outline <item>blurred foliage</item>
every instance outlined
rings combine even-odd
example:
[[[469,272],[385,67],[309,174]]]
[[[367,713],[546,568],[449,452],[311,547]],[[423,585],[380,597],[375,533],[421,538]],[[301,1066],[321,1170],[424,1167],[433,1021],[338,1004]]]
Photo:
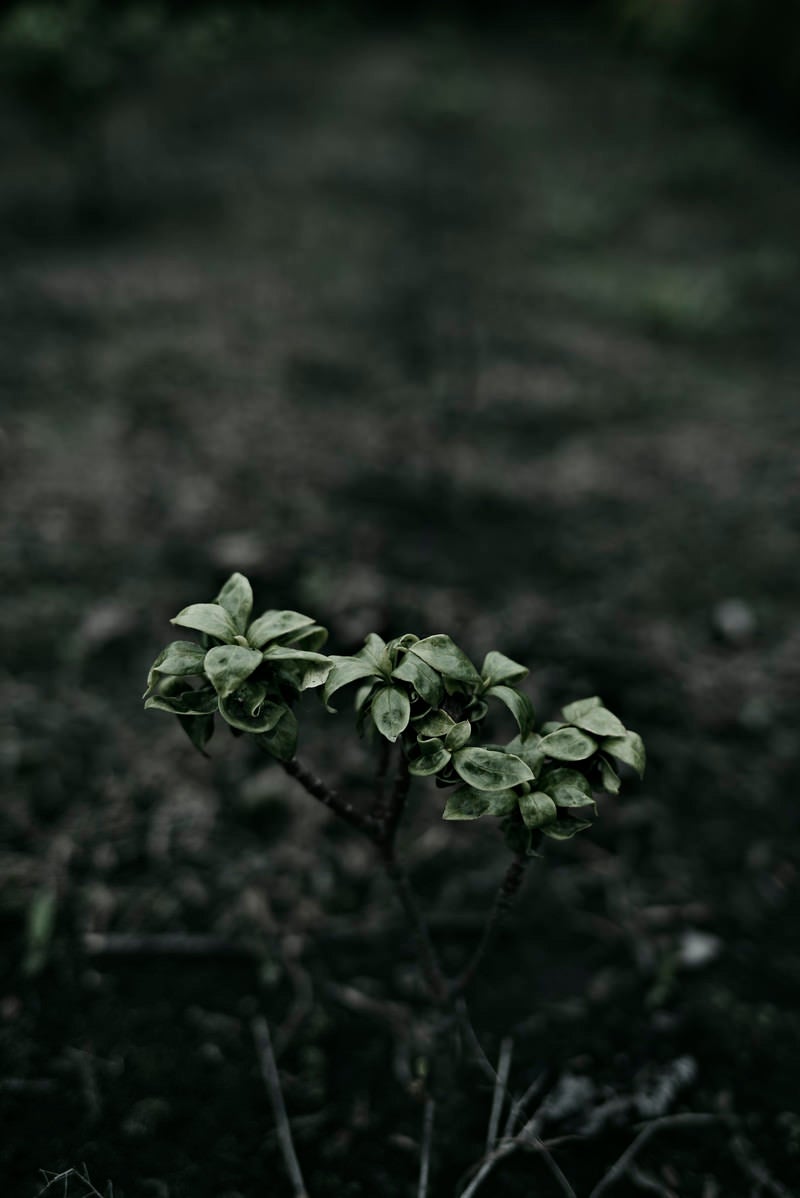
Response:
[[[800,116],[800,5],[794,0],[613,0],[618,24],[625,36],[680,64],[684,64],[736,94],[748,108],[767,112],[782,123],[795,123]]]

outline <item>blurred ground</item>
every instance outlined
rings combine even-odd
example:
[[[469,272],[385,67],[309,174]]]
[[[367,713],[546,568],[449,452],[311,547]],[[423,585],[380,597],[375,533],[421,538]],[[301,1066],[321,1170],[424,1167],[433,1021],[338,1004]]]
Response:
[[[651,768],[643,786],[606,807],[594,841],[561,846],[535,865],[518,911],[473,996],[473,1015],[493,1056],[503,1033],[515,1035],[515,1086],[547,1068],[583,1074],[616,1093],[641,1071],[689,1054],[697,1065],[686,1108],[737,1110],[758,1152],[787,1186],[800,1185],[798,874],[798,460],[800,344],[797,337],[800,170],[792,150],[769,144],[703,94],[621,58],[572,29],[546,27],[498,44],[445,26],[413,34],[285,35],[218,63],[153,70],[116,93],[97,121],[54,134],[8,98],[0,110],[8,167],[0,180],[2,455],[2,776],[0,907],[5,939],[0,1035],[6,1193],[37,1194],[40,1170],[81,1164],[125,1198],[284,1194],[286,1187],[246,1022],[259,1006],[280,1027],[310,982],[314,1005],[286,1049],[287,1099],[313,1196],[411,1193],[421,1112],[390,1075],[391,1037],[332,998],[332,981],[414,1001],[410,945],[371,934],[397,918],[366,854],[240,742],[217,740],[212,764],[196,756],[170,719],[140,710],[144,676],[179,607],[214,593],[233,568],[251,575],[260,605],[308,609],[331,628],[330,651],[352,651],[366,632],[448,631],[477,659],[492,646],[531,664],[530,692],[544,719],[564,700],[596,692],[648,741]],[[442,825],[434,792],[421,796],[406,848],[450,962],[463,961],[504,856],[492,827]],[[86,958],[84,932],[212,931],[263,950],[262,970],[227,960]],[[653,1149],[649,1167],[679,1195],[755,1194],[712,1131]],[[437,1192],[448,1193],[480,1151],[490,1098],[478,1074],[437,1128]],[[357,787],[361,754],[314,713],[302,750],[320,769]],[[626,1142],[615,1136],[557,1156],[583,1194]],[[529,1159],[502,1172],[502,1193],[558,1193],[542,1165]],[[55,935],[37,962],[25,923],[45,892],[56,897]]]

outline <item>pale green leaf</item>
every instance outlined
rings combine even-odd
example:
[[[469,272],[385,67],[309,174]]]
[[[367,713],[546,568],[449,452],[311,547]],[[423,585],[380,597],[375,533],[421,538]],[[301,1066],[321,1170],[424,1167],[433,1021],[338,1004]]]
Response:
[[[557,816],[556,805],[550,796],[540,791],[537,791],[522,795],[518,799],[519,808],[525,825],[530,829],[537,829],[556,820]]]
[[[485,815],[502,816],[508,815],[516,807],[517,799],[512,790],[496,791],[492,793],[475,790],[468,786],[458,789],[449,796],[442,817],[447,820],[472,820]]]
[[[388,679],[392,671],[392,664],[385,641],[375,633],[371,633],[366,637],[364,646],[359,652],[357,656],[364,659],[373,666],[375,672]]]
[[[214,603],[201,603],[191,605],[183,609],[171,622],[176,625],[202,632],[218,640],[228,643],[233,643],[237,634],[236,628],[229,614],[224,607]]]
[[[228,723],[239,730],[257,734],[269,731],[275,727],[286,709],[285,704],[266,699],[267,689],[263,684],[247,681],[233,694],[219,700],[219,710]]]
[[[508,788],[523,782],[532,780],[533,776],[528,766],[519,758],[501,751],[467,747],[459,750],[453,755],[453,762],[457,773],[472,787],[478,790],[496,791]]]
[[[452,680],[475,685],[480,682],[480,676],[471,661],[449,636],[442,634],[436,634],[415,642],[410,648],[408,655],[419,658],[444,677]]]
[[[313,652],[319,651],[328,639],[328,631],[320,625],[312,623],[295,632],[281,637],[281,644],[300,648]]]
[[[644,776],[646,761],[646,751],[641,737],[637,732],[627,731],[624,736],[606,738],[602,742],[603,750],[633,768],[638,774],[640,778]]]
[[[440,709],[436,709],[428,712],[420,718],[414,721],[414,726],[418,736],[429,737],[445,736],[455,726],[455,722],[449,714]]]
[[[550,733],[541,740],[541,747],[549,757],[557,760],[570,761],[582,760],[591,756],[597,748],[597,742],[580,730],[569,726]]]
[[[254,648],[261,648],[270,641],[274,641],[296,632],[301,629],[314,624],[313,618],[291,610],[271,610],[265,612],[249,625],[247,632],[247,639]]]
[[[229,697],[261,664],[263,655],[260,651],[236,645],[224,645],[211,648],[205,656],[204,671],[212,683],[221,698]]]
[[[481,669],[481,675],[484,682],[487,687],[495,686],[501,683],[516,682],[527,676],[529,670],[524,666],[512,660],[501,653],[493,650],[487,653]]]
[[[165,693],[152,695],[146,700],[144,705],[146,709],[162,710],[177,715],[202,715],[213,714],[218,708],[218,697],[215,691],[211,687],[197,690],[189,690],[166,694]]]
[[[194,746],[206,757],[205,747],[213,735],[215,724],[214,715],[197,715],[179,716],[178,721]]]
[[[446,748],[452,752],[461,749],[468,741],[472,732],[471,724],[468,720],[464,720],[453,726],[446,735],[445,742]]]
[[[148,692],[158,681],[158,675],[184,676],[203,674],[203,663],[206,651],[201,646],[194,642],[182,641],[175,641],[164,648],[155,660],[148,673],[147,686]]]
[[[625,727],[615,715],[603,707],[596,707],[573,719],[570,723],[596,736],[624,736],[626,731]]]
[[[411,774],[417,776],[430,776],[438,773],[451,761],[451,754],[441,746],[441,742],[438,742],[439,747],[429,753],[424,753],[419,757],[410,762],[408,768]]]
[[[530,733],[526,736],[518,735],[505,746],[505,751],[521,758],[530,769],[535,777],[538,775],[546,755],[541,746],[542,737],[535,733]]]
[[[289,761],[294,757],[297,745],[298,727],[295,715],[289,708],[283,708],[282,714],[273,728],[269,731],[256,737],[258,745],[280,761]]]
[[[396,686],[387,685],[380,688],[376,693],[372,703],[371,714],[378,731],[391,742],[395,742],[408,725],[410,717],[410,704],[408,695],[404,690]]]
[[[214,602],[221,606],[228,612],[238,634],[244,634],[252,611],[253,599],[252,587],[248,579],[240,573],[233,573],[223,586]]]
[[[574,701],[561,709],[566,722],[570,723],[574,723],[576,719],[584,715],[589,711],[603,706],[602,701],[598,696],[592,696],[587,698]]]
[[[584,775],[578,771],[567,768],[558,768],[545,771],[541,776],[538,785],[541,790],[551,796],[559,806],[568,807],[577,807],[589,805],[593,802],[591,785]]]
[[[530,731],[534,720],[534,711],[529,699],[522,693],[508,686],[498,685],[491,687],[485,692],[487,696],[495,698],[504,704],[514,717],[520,732],[523,737]]]
[[[375,676],[375,671],[373,666],[365,660],[354,657],[338,656],[333,656],[329,659],[333,664],[325,684],[323,692],[324,701],[328,706],[330,697],[339,689],[355,681],[365,678]]]
[[[313,687],[324,685],[333,667],[332,659],[318,653],[289,646],[269,646],[263,653],[263,661],[279,663],[292,669],[292,679],[300,691]]]
[[[592,821],[580,819],[567,818],[558,820],[542,827],[541,830],[545,836],[555,840],[567,840],[572,838],[579,832],[592,826]]]
[[[409,683],[417,693],[430,707],[437,708],[442,698],[443,689],[440,677],[434,670],[421,659],[408,652],[402,662],[392,671],[392,678]]]
[[[609,793],[614,794],[618,794],[620,790],[620,779],[610,762],[601,755],[599,759],[602,787]]]

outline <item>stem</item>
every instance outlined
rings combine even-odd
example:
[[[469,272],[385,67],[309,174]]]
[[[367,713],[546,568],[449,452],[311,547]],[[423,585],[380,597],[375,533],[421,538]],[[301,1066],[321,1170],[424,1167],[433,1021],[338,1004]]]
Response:
[[[385,843],[392,847],[410,788],[411,778],[409,773],[407,760],[403,754],[398,765],[393,788],[387,805],[380,815],[382,826],[381,835]]]
[[[251,1027],[262,1076],[272,1105],[279,1145],[290,1180],[296,1198],[309,1198],[295,1150],[290,1126],[286,1110],[267,1023],[263,1016],[257,1016],[252,1020]]]
[[[450,997],[450,986],[441,966],[428,926],[411,888],[405,871],[395,859],[392,845],[385,842],[378,844],[381,860],[385,871],[392,882],[406,917],[417,938],[421,966],[432,996],[437,1003],[446,1004]]]
[[[307,792],[363,834],[375,841],[379,828],[377,822],[372,816],[360,811],[328,787],[296,758],[281,763],[285,771],[299,782]]]
[[[502,883],[497,893],[493,907],[484,927],[481,938],[469,962],[462,972],[451,984],[451,993],[455,996],[463,992],[473,979],[494,935],[496,929],[511,907],[523,881],[528,859],[523,853],[517,853],[507,869]]]

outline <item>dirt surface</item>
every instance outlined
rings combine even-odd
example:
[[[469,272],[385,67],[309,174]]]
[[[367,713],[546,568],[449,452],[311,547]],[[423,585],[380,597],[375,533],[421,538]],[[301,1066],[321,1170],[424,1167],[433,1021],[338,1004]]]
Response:
[[[395,1079],[406,1038],[346,1001],[343,986],[417,1011],[410,1071],[431,1049],[410,940],[368,851],[243,742],[216,735],[210,763],[194,753],[171,718],[140,709],[144,677],[179,607],[211,596],[234,568],[250,574],[261,606],[308,609],[331,629],[330,652],[353,652],[367,632],[448,632],[478,660],[492,646],[532,666],[528,690],[544,719],[569,699],[596,692],[647,740],[647,779],[604,805],[596,832],[535,861],[518,907],[469,997],[473,1021],[492,1060],[510,1034],[515,1091],[544,1070],[550,1087],[579,1076],[602,1100],[632,1092],[685,1057],[691,1076],[668,1109],[737,1113],[753,1153],[788,1189],[800,1186],[797,728],[800,703],[797,264],[800,253],[800,171],[792,148],[772,144],[702,94],[615,54],[578,30],[542,28],[505,43],[433,26],[417,32],[281,37],[179,75],[158,66],[117,93],[95,128],[51,137],[8,98],[0,110],[11,166],[0,178],[0,351],[2,490],[0,913],[6,950],[0,980],[0,1088],[3,1194],[33,1198],[49,1172],[81,1165],[119,1198],[248,1198],[289,1195],[248,1023],[261,1010],[279,1036],[286,1099],[312,1198],[415,1194],[422,1115],[420,1088]],[[442,824],[440,794],[421,787],[404,840],[406,858],[450,967],[464,962],[504,865],[503,843],[491,823]],[[641,1158],[661,1192],[699,1197],[765,1193],[732,1156],[723,1129],[665,1133]],[[431,1195],[450,1194],[483,1150],[492,1088],[465,1055],[437,1109]],[[365,795],[363,746],[309,700],[301,754],[359,796]],[[257,956],[93,955],[85,952],[85,933],[210,933]],[[584,1196],[632,1137],[625,1125],[559,1146],[556,1161]],[[563,1193],[538,1156],[522,1155],[497,1169],[486,1194]],[[44,924],[52,900],[56,925],[38,953],[31,912]]]

